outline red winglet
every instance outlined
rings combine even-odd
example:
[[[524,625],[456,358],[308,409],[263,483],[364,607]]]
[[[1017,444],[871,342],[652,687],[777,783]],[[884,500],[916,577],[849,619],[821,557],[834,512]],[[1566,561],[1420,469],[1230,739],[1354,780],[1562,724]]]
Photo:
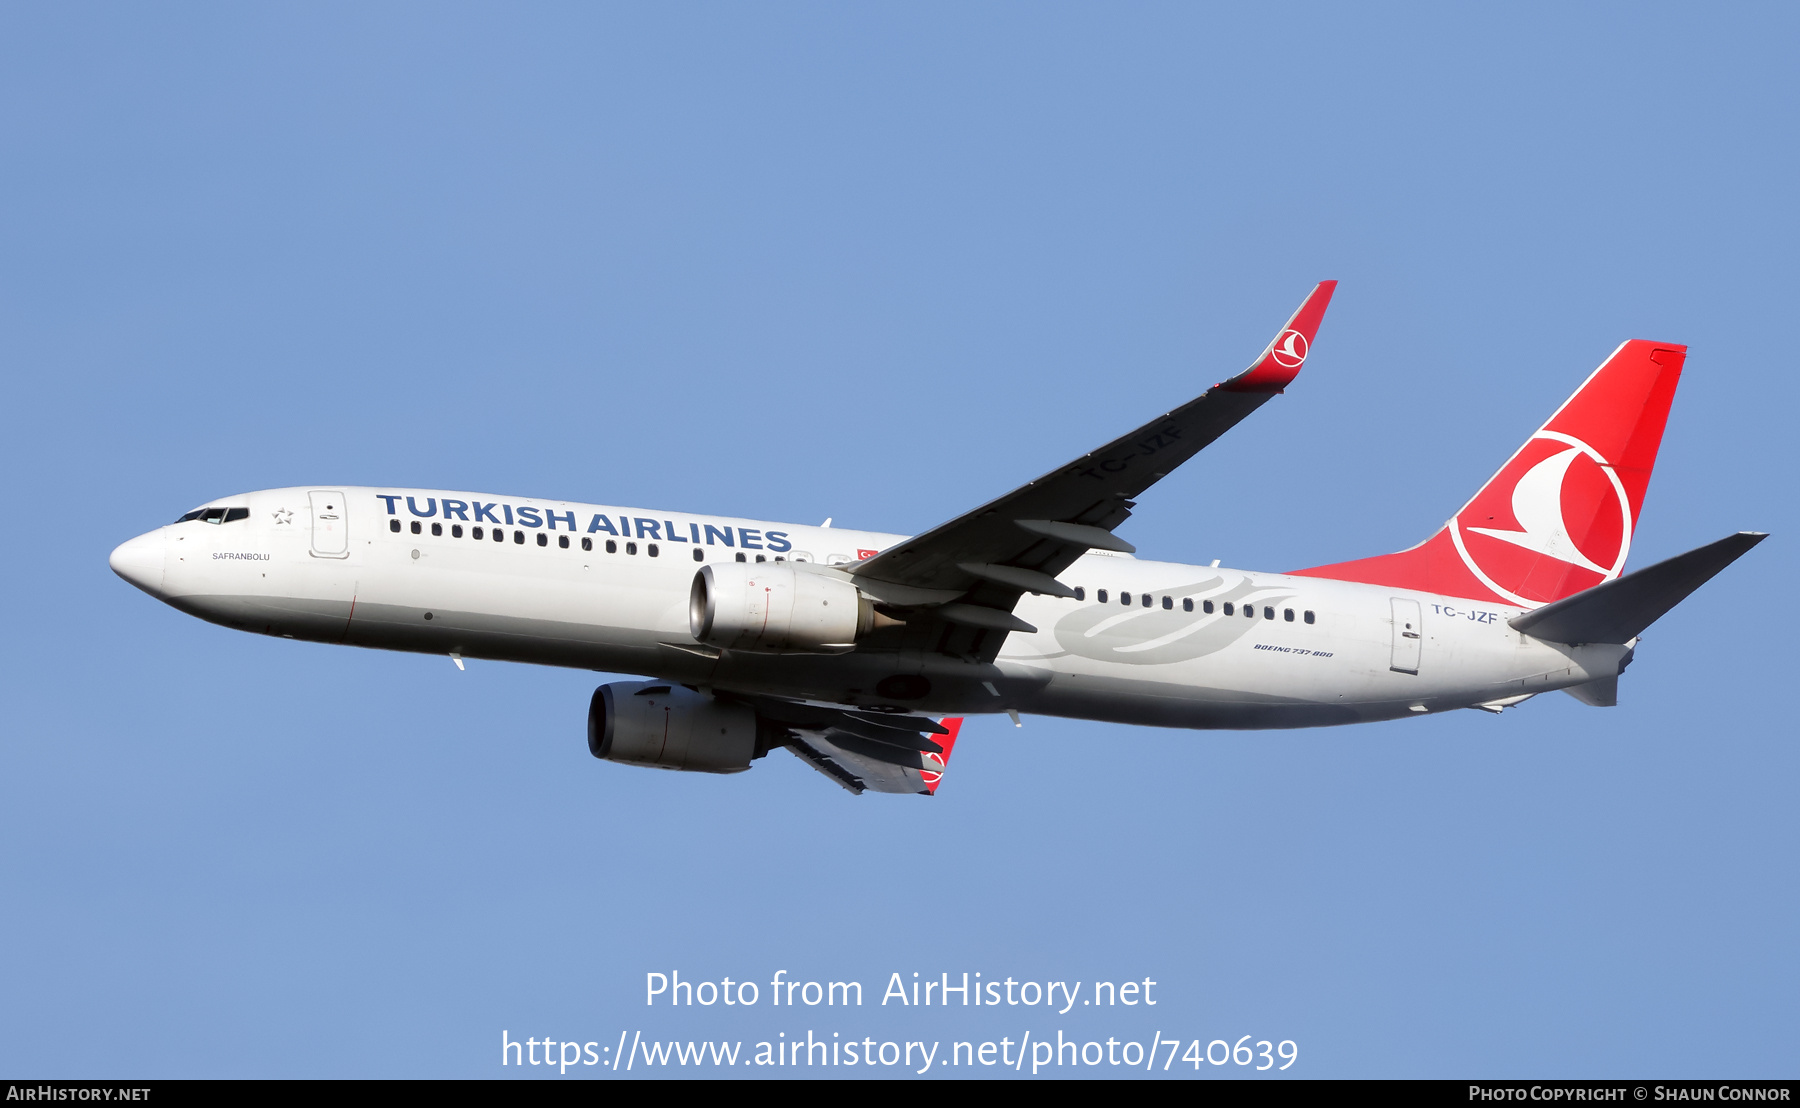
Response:
[[[1337,284],[1334,279],[1319,283],[1250,368],[1216,387],[1239,392],[1280,392],[1296,378],[1306,359]]]
[[[940,722],[947,730],[947,734],[935,737],[935,741],[942,745],[942,753],[925,752],[923,756],[924,760],[937,763],[940,768],[937,772],[921,771],[920,776],[929,793],[934,795],[939,785],[963,723],[963,717],[943,718]]]

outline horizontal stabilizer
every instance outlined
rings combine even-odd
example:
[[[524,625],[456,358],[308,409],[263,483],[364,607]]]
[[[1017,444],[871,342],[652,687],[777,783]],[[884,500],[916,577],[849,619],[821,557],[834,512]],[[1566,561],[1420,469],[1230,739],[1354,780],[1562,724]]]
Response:
[[[1617,706],[1619,676],[1614,675],[1598,678],[1575,686],[1564,688],[1562,691],[1584,704],[1596,707],[1612,707]]]
[[[1552,642],[1573,643],[1625,644],[1767,536],[1763,533],[1741,532],[1530,611],[1509,621],[1512,628]]]

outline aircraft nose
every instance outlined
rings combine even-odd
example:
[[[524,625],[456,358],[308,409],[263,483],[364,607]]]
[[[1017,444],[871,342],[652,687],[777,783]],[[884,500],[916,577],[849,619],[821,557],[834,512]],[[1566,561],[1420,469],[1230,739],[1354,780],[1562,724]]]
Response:
[[[114,572],[131,584],[154,596],[160,596],[164,578],[165,564],[165,536],[161,529],[131,539],[117,547],[110,556],[109,563]]]

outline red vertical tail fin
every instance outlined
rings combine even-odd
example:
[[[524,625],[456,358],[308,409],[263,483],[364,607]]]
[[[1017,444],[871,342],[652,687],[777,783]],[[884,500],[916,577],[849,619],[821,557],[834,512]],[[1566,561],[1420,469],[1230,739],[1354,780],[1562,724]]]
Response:
[[[1686,354],[1686,346],[1635,340],[1622,344],[1446,525],[1423,544],[1402,552],[1296,571],[1297,575],[1345,580],[1532,607],[1572,595],[1622,574]]]

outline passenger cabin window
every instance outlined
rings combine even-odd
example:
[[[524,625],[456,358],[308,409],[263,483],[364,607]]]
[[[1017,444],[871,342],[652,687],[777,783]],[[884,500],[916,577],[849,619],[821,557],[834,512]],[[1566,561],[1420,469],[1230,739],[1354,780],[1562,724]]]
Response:
[[[634,542],[627,542],[625,546],[625,552],[629,555],[637,555],[637,544]]]
[[[1132,594],[1128,592],[1122,592],[1120,595],[1120,602],[1122,606],[1130,606],[1132,602]]]
[[[568,549],[570,545],[569,537],[565,535],[558,537],[558,544],[561,549]]]
[[[1171,597],[1165,595],[1162,599],[1162,607],[1166,610],[1172,610],[1173,606],[1173,601]]]
[[[1184,612],[1194,612],[1194,603],[1192,598],[1188,597],[1183,599],[1182,603]]]
[[[593,547],[592,544],[592,539],[589,537],[583,537],[581,540],[581,549],[584,551],[591,551]]]
[[[480,540],[485,537],[484,530],[481,526],[476,526],[471,529],[471,537],[476,540]]]
[[[1295,619],[1295,610],[1288,608],[1284,609],[1283,616],[1284,621],[1289,622],[1293,622]]]
[[[735,561],[740,562],[746,562],[748,557],[742,552],[735,553]]]
[[[538,532],[536,535],[536,543],[541,547],[547,547],[548,543],[548,536],[542,532]]]
[[[1214,602],[1210,600],[1205,600],[1202,604],[1202,610],[1204,614],[1212,614],[1214,611]]]
[[[441,522],[433,522],[431,525],[431,534],[435,537],[442,537],[443,531]]]
[[[1108,602],[1108,590],[1104,589],[1098,589],[1096,595],[1098,603],[1104,604]]]
[[[605,541],[605,552],[610,554],[617,553],[617,544],[615,540],[610,539]]]
[[[1265,606],[1263,609],[1265,619],[1272,620],[1275,618],[1275,613],[1272,606]]]
[[[765,555],[757,554],[754,560],[758,563],[764,563],[766,559]]]
[[[496,542],[504,542],[505,538],[503,530],[499,528],[494,528],[492,531],[492,539]]]
[[[1303,614],[1303,619],[1306,624],[1315,624],[1315,616],[1314,612],[1310,610],[1306,610]]]
[[[1223,602],[1222,611],[1225,616],[1231,616],[1235,614],[1234,610],[1234,606],[1232,602]]]
[[[514,543],[520,545],[524,544],[525,538],[522,530],[514,530]]]
[[[1141,601],[1142,607],[1152,607],[1154,598],[1151,594],[1147,593],[1142,594]]]
[[[1078,601],[1085,601],[1085,587],[1077,586],[1073,588],[1074,598]]]
[[[657,543],[651,543],[647,545],[647,554],[651,557],[659,557],[659,548]]]
[[[704,557],[703,550],[696,546],[692,551],[693,560],[697,562],[703,561]]]
[[[451,533],[453,538],[462,538],[464,534],[464,528],[459,524],[453,524],[451,528]]]
[[[390,532],[398,533],[402,530],[400,520],[396,519],[390,519]]]
[[[1256,614],[1255,607],[1254,605],[1244,605],[1242,609],[1244,615],[1248,618],[1254,619]]]
[[[410,532],[417,535],[422,533],[422,527],[420,522],[415,520],[410,523]]]

